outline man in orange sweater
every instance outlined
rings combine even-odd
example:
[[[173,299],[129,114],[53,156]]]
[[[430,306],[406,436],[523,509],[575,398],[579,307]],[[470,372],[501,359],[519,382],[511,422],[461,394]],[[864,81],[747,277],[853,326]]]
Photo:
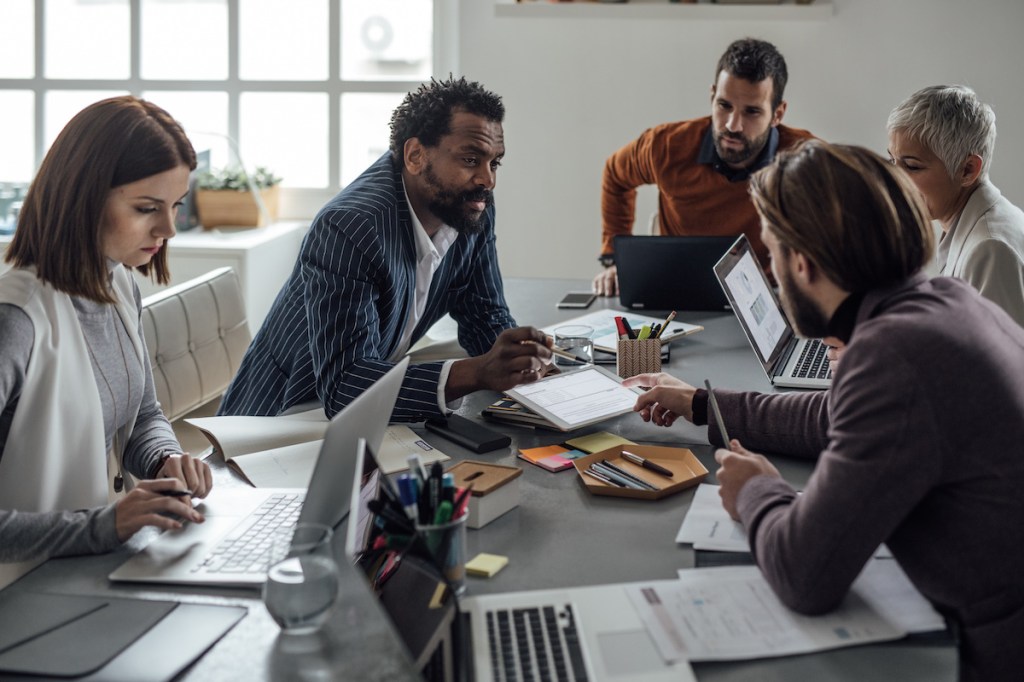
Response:
[[[615,235],[630,235],[634,223],[636,187],[647,184],[658,185],[658,221],[661,235],[746,235],[767,268],[767,250],[761,241],[759,220],[747,193],[749,175],[770,163],[778,150],[787,149],[812,136],[809,132],[780,125],[787,105],[782,96],[788,78],[785,60],[772,43],[747,37],[732,43],[719,60],[711,90],[712,115],[692,120],[663,124],[646,130],[642,135],[613,154],[605,164],[602,191],[602,211],[603,225],[601,262],[606,268],[593,279],[593,290],[600,295],[613,296],[618,294],[617,273],[614,263],[613,242]]]

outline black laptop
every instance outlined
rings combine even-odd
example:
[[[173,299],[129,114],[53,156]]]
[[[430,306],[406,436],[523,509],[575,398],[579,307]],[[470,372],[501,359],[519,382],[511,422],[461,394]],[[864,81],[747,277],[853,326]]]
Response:
[[[714,273],[714,266],[735,240],[735,236],[616,236],[614,240],[615,262],[617,266],[620,304],[631,309],[693,311],[718,311],[729,310],[729,303]]]

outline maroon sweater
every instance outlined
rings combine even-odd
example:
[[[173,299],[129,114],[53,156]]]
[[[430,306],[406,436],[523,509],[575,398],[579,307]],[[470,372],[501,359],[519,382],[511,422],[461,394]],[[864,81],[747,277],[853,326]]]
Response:
[[[861,304],[851,339],[828,392],[767,394],[716,391],[729,433],[749,449],[819,458],[802,496],[780,479],[764,476],[752,478],[739,493],[738,508],[758,565],[783,602],[801,613],[820,613],[835,608],[877,546],[884,541],[919,590],[961,627],[962,679],[1018,680],[1024,668],[1024,395],[1024,330],[1000,309],[959,279],[916,277],[893,290],[870,292]],[[721,437],[712,425],[711,442],[721,443]]]

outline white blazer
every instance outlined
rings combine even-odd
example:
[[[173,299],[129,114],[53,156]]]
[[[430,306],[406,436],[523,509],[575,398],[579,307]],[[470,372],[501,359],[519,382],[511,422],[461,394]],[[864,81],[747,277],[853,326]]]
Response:
[[[941,239],[938,255],[938,274],[961,278],[976,288],[981,294],[1001,307],[1020,325],[1024,327],[1024,211],[1010,203],[993,184],[985,179],[974,191],[951,229]]]

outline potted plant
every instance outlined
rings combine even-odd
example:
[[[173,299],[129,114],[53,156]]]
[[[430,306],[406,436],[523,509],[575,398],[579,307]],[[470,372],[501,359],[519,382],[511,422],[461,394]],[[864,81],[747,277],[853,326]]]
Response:
[[[262,226],[277,219],[278,199],[280,178],[264,167],[258,167],[249,175],[241,166],[230,166],[218,171],[200,173],[196,178],[195,198],[199,221],[205,230],[224,225],[241,226]],[[265,211],[261,211],[257,200],[262,202]]]

